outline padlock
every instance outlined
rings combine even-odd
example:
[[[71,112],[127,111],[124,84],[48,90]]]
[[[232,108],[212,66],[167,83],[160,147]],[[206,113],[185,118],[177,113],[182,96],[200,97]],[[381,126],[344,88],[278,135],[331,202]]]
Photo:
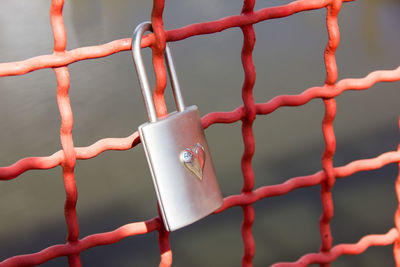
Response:
[[[167,43],[164,55],[175,100],[177,111],[173,112],[162,118],[157,117],[156,111],[147,77],[141,54],[141,41],[143,34],[147,31],[152,31],[151,22],[143,22],[136,27],[132,37],[132,54],[149,121],[138,127],[141,140],[149,166],[159,205],[160,212],[167,231],[172,231],[188,225],[212,213],[224,203],[216,176],[209,149],[201,122],[197,106],[185,106],[176,74],[172,56],[168,43]]]

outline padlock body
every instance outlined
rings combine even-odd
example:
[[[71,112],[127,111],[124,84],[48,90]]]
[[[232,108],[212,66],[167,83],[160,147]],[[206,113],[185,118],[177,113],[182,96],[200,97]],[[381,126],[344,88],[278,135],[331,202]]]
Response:
[[[222,205],[223,200],[217,180],[209,149],[202,126],[198,110],[196,106],[185,107],[183,112],[173,112],[166,117],[156,122],[146,123],[139,127],[139,131],[142,143],[147,159],[152,177],[161,213],[165,226],[168,231],[172,231],[190,224],[208,215],[217,209]],[[200,179],[183,164],[181,157],[181,152],[188,148],[192,149],[196,144],[200,144],[204,149],[205,156],[202,179]]]

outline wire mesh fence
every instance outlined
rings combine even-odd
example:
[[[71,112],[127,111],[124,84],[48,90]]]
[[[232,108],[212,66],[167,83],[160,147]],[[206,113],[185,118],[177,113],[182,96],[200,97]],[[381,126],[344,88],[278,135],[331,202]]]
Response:
[[[357,172],[375,170],[392,163],[400,163],[400,150],[386,152],[373,158],[356,160],[342,166],[334,167],[333,160],[335,154],[336,142],[333,124],[337,110],[335,98],[347,91],[362,91],[382,82],[395,82],[400,80],[400,67],[392,70],[376,70],[361,78],[352,78],[339,80],[335,54],[340,38],[338,16],[344,1],[318,1],[298,0],[282,6],[270,7],[254,10],[255,1],[244,1],[241,13],[216,20],[187,25],[181,28],[165,31],[163,25],[164,1],[154,0],[151,17],[154,33],[143,37],[142,47],[151,47],[156,81],[154,92],[157,111],[159,115],[167,114],[164,93],[167,81],[163,57],[166,42],[175,42],[199,35],[212,34],[232,28],[240,28],[243,34],[243,43],[241,57],[244,76],[242,87],[242,105],[231,111],[209,113],[202,118],[202,124],[205,129],[214,124],[228,124],[240,122],[244,147],[241,164],[243,179],[243,186],[240,194],[225,196],[224,205],[215,213],[221,213],[235,206],[241,207],[243,212],[242,233],[244,252],[242,259],[242,266],[252,266],[256,248],[252,228],[256,218],[253,204],[262,199],[283,195],[300,188],[320,186],[322,213],[319,224],[321,241],[320,250],[300,256],[296,262],[277,262],[272,266],[306,266],[312,264],[327,266],[341,255],[362,253],[371,246],[394,246],[393,252],[396,264],[400,265],[398,240],[399,212],[395,213],[395,225],[384,234],[372,234],[361,237],[357,243],[333,245],[331,226],[334,208],[332,194],[336,179],[346,178]],[[33,57],[23,61],[4,63],[0,64],[0,76],[20,75],[46,68],[53,68],[57,82],[57,102],[61,118],[60,136],[62,149],[47,157],[34,157],[24,158],[9,166],[0,168],[0,179],[4,181],[15,179],[26,171],[50,169],[58,166],[62,167],[64,185],[66,194],[64,215],[67,227],[67,243],[50,246],[34,254],[19,255],[0,261],[0,266],[28,266],[37,265],[58,257],[68,257],[69,266],[81,266],[80,253],[91,248],[115,243],[125,238],[157,231],[161,258],[160,266],[170,266],[172,262],[172,252],[169,240],[169,233],[164,230],[161,220],[157,217],[146,221],[129,223],[109,232],[102,232],[80,238],[77,210],[77,187],[75,179],[75,171],[76,161],[93,158],[108,150],[130,150],[140,143],[137,131],[125,138],[110,138],[102,139],[86,147],[75,147],[72,134],[73,122],[73,113],[70,102],[70,81],[69,64],[89,59],[96,59],[131,49],[131,39],[120,39],[101,45],[76,48],[71,50],[66,50],[67,35],[63,19],[64,0],[52,0],[50,11],[51,24],[54,36],[54,54]],[[309,88],[299,94],[291,95],[279,95],[266,102],[255,103],[253,90],[256,82],[256,71],[253,58],[253,51],[256,41],[256,33],[253,25],[263,21],[287,17],[299,12],[322,9],[327,9],[326,24],[329,39],[324,51],[326,77],[323,85]],[[294,177],[278,185],[266,185],[256,188],[252,162],[255,151],[254,124],[256,117],[270,114],[282,107],[302,106],[314,99],[322,99],[325,109],[322,126],[325,145],[321,162],[322,170],[311,175]],[[400,184],[396,181],[395,189],[398,196]]]

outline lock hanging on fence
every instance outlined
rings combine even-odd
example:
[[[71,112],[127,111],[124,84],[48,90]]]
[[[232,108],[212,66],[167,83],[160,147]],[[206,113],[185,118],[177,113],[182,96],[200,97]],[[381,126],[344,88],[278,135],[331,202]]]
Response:
[[[172,231],[188,225],[212,213],[223,204],[223,200],[200,118],[197,106],[185,107],[176,73],[170,48],[167,42],[164,54],[174,96],[177,110],[162,118],[157,117],[156,111],[142,58],[141,53],[141,40],[144,33],[152,30],[151,22],[143,22],[135,28],[132,39],[132,54],[149,121],[138,127],[139,132],[150,170],[157,197],[162,218],[166,229]]]

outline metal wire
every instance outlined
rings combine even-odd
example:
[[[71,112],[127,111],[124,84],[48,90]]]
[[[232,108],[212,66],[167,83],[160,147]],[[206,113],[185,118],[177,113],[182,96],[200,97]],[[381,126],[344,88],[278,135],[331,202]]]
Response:
[[[321,199],[323,210],[320,220],[321,247],[319,252],[303,255],[295,263],[284,262],[276,263],[272,266],[306,266],[310,264],[318,264],[328,267],[338,256],[346,254],[360,254],[371,246],[394,245],[394,256],[397,266],[400,266],[400,208],[395,213],[395,226],[385,234],[363,236],[358,243],[332,245],[330,222],[333,216],[333,205],[331,192],[337,178],[345,178],[357,172],[377,169],[391,163],[400,163],[400,145],[397,151],[386,152],[374,158],[353,161],[344,166],[334,167],[332,162],[335,152],[336,143],[333,125],[336,112],[335,97],[348,90],[364,90],[380,82],[394,82],[400,80],[400,67],[393,70],[372,72],[363,78],[338,80],[335,52],[339,44],[339,30],[337,19],[342,3],[349,0],[298,0],[282,6],[266,8],[254,12],[255,0],[245,0],[241,14],[227,17],[214,21],[199,23],[164,32],[162,17],[165,5],[164,0],[154,0],[151,18],[154,33],[146,36],[142,39],[141,47],[151,46],[153,53],[153,63],[156,75],[154,94],[155,104],[158,116],[166,114],[164,95],[167,80],[163,56],[166,43],[185,39],[196,35],[216,33],[234,27],[240,27],[243,33],[242,62],[245,76],[242,88],[243,105],[230,112],[215,112],[208,114],[201,119],[204,129],[215,123],[231,123],[241,120],[244,149],[241,163],[244,183],[241,193],[225,197],[223,206],[215,213],[219,213],[235,206],[241,206],[244,214],[242,229],[244,248],[242,266],[252,266],[255,249],[252,227],[255,218],[252,204],[261,199],[286,194],[296,189],[321,185]],[[127,150],[137,145],[140,141],[137,131],[125,138],[108,138],[100,140],[88,147],[74,147],[72,136],[73,116],[68,93],[70,81],[69,77],[68,64],[82,60],[98,58],[131,49],[131,39],[121,39],[97,46],[83,47],[66,51],[66,32],[63,20],[63,12],[64,0],[53,0],[50,10],[50,16],[54,37],[54,52],[50,55],[43,55],[22,61],[0,64],[0,76],[20,75],[45,68],[53,68],[57,79],[57,100],[61,117],[61,129],[60,133],[62,150],[47,157],[36,157],[24,158],[9,166],[0,167],[0,180],[12,180],[26,171],[37,169],[49,169],[61,165],[63,169],[63,177],[66,194],[65,207],[65,218],[68,232],[66,244],[54,245],[32,254],[15,256],[0,262],[0,266],[28,266],[37,265],[58,257],[67,256],[70,266],[81,266],[80,253],[92,247],[115,243],[126,237],[158,231],[161,258],[160,266],[172,266],[172,253],[169,242],[169,233],[165,231],[159,217],[146,221],[124,225],[110,232],[95,234],[79,239],[79,228],[76,211],[77,191],[74,174],[76,160],[92,158],[107,150]],[[252,55],[255,39],[253,24],[266,20],[285,17],[301,11],[327,8],[327,26],[329,39],[324,52],[326,75],[324,86],[310,88],[297,95],[280,95],[264,103],[254,103],[253,92],[256,76]],[[325,113],[322,124],[325,147],[322,157],[322,170],[312,175],[291,178],[281,184],[265,186],[254,189],[254,175],[252,165],[252,159],[255,149],[252,125],[257,115],[266,115],[283,106],[301,106],[316,98],[321,98],[325,105]],[[396,192],[400,202],[400,174],[396,183]]]

